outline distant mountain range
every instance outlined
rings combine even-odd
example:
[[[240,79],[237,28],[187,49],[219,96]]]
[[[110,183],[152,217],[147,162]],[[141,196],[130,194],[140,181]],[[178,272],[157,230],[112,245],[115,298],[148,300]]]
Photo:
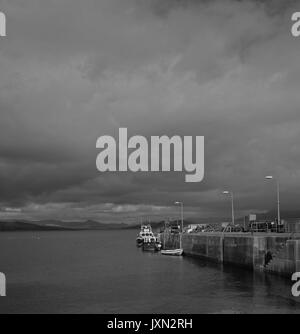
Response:
[[[20,220],[13,221],[0,221],[0,231],[69,231],[92,230],[110,230],[133,229],[140,229],[140,223],[133,224],[117,223],[104,223],[91,220],[83,221],[71,221],[49,220],[34,221]],[[184,221],[184,225],[195,224],[217,224],[231,220],[228,218],[214,218],[190,218]],[[282,211],[281,213],[282,219],[287,219],[300,218],[300,211]],[[264,214],[258,214],[257,216],[258,220],[264,220],[275,219],[277,216],[277,211],[271,211]],[[164,221],[152,221],[150,224],[154,230],[159,230],[163,228],[165,223]],[[236,223],[242,223],[245,219],[242,217],[236,219]]]
[[[65,221],[51,220],[33,221],[35,222],[23,220],[25,221],[0,221],[0,231],[47,231],[64,230],[62,231],[71,230],[75,231],[82,230],[102,230],[125,229],[132,228],[132,226],[125,224],[120,223],[110,224],[106,224],[99,222],[88,220],[83,222],[77,221],[67,222]]]
[[[0,231],[59,231],[70,231],[93,230],[104,230],[139,229],[140,227],[140,223],[135,224],[115,223],[103,223],[91,220],[83,221],[71,221],[49,220],[33,221],[19,220],[14,221],[0,221]],[[164,227],[164,221],[157,222],[149,222],[154,230],[158,230]],[[184,226],[190,223],[184,220]]]

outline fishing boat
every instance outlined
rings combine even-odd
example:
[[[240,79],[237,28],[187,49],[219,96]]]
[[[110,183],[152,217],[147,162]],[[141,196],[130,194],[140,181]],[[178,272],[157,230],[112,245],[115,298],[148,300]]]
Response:
[[[142,224],[141,227],[141,232],[140,230],[138,237],[137,235],[136,243],[138,247],[142,247],[144,251],[157,251],[161,249],[161,244],[158,239],[154,234],[152,231],[151,225],[150,224],[146,225]]]
[[[146,236],[144,237],[142,247],[143,251],[150,251],[152,252],[159,251],[161,247],[161,243],[159,242],[157,238],[153,233],[151,230],[151,233],[146,233]]]
[[[159,249],[157,245],[156,240],[151,240],[153,241],[145,241],[142,246],[142,250],[144,251],[153,252],[159,251]]]
[[[141,227],[141,229],[137,237],[136,242],[137,246],[140,247],[143,245],[144,241],[152,238],[153,237],[154,237],[151,226],[149,225],[142,224]]]

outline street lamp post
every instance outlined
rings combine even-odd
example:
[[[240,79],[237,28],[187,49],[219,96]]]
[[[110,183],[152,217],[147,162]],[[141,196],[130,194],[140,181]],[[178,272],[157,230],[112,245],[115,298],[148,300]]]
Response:
[[[280,187],[279,180],[275,178],[272,176],[266,176],[265,179],[268,180],[275,180],[277,188],[277,228],[278,230],[278,225],[282,224],[281,223],[281,219],[280,204]]]
[[[232,196],[231,197],[231,201],[232,213],[232,224],[235,225],[235,220],[234,205],[234,196],[233,192],[227,191],[223,191],[223,194],[228,195]]]
[[[183,202],[181,202],[177,201],[176,203],[175,201],[175,205],[180,205],[181,207],[181,230],[183,233]]]

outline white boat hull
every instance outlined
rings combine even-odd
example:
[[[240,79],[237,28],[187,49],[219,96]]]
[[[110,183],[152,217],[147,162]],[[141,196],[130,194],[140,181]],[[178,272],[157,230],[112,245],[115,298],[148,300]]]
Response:
[[[183,253],[183,249],[173,249],[169,250],[161,250],[161,254],[164,255],[177,256],[181,256]]]

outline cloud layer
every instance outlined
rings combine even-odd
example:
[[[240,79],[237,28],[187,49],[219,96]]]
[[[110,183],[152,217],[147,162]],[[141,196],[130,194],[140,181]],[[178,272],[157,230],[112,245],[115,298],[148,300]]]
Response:
[[[0,217],[40,219],[44,218],[118,220],[131,220],[138,216],[165,216],[177,214],[172,207],[173,200],[184,200],[189,216],[209,216],[226,215],[229,211],[228,202],[220,193],[225,188],[232,189],[236,194],[238,214],[271,209],[275,202],[274,184],[263,182],[266,174],[276,174],[282,182],[283,204],[286,209],[298,209],[298,198],[300,194],[300,116],[299,112],[300,98],[300,41],[290,36],[291,12],[299,10],[295,1],[253,1],[217,0],[211,1],[63,0],[42,1],[38,0],[2,0],[0,10],[6,13],[8,24],[7,31],[8,37],[0,40],[0,211]],[[106,134],[117,136],[119,127],[127,127],[130,135],[204,135],[206,139],[206,179],[200,184],[185,184],[184,174],[168,173],[159,174],[139,173],[99,174],[96,169],[96,138]]]

